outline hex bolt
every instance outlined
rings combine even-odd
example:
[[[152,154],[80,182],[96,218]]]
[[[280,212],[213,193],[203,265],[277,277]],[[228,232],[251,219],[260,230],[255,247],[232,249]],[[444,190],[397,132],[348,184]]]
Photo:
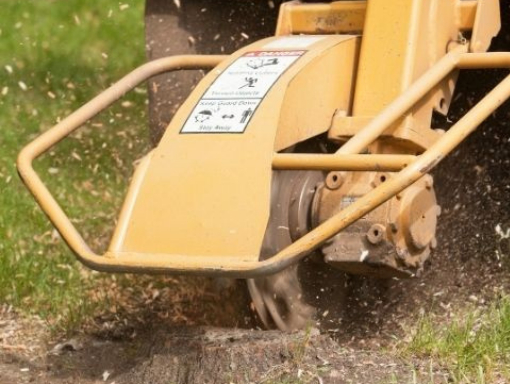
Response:
[[[374,176],[376,177],[371,181],[370,185],[374,188],[378,187],[379,185],[383,183],[388,179],[388,175],[384,173],[378,173]]]
[[[329,189],[334,190],[340,188],[344,181],[341,172],[331,172],[327,175],[326,180],[326,185]]]
[[[370,243],[374,244],[374,245],[379,243],[383,240],[385,236],[386,228],[384,225],[379,224],[375,224],[370,227],[370,228],[367,233],[367,238]]]

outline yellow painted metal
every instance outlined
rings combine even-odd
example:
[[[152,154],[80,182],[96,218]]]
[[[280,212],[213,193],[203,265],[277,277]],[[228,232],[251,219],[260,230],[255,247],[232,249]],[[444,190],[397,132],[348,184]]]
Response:
[[[222,55],[185,55],[165,58],[153,61],[143,65],[127,75],[113,85],[24,147],[18,157],[17,165],[20,176],[37,201],[69,246],[83,263],[95,269],[115,270],[113,268],[109,268],[104,258],[97,255],[91,250],[35,171],[32,166],[33,161],[95,116],[133,89],[142,82],[156,75],[166,72],[185,69],[202,69],[214,67],[227,57]]]
[[[191,66],[190,61],[196,59],[187,57],[162,60],[155,65],[148,64],[134,76],[130,75],[112,88],[35,140],[22,150],[18,158],[18,169],[22,178],[45,212],[81,261],[92,268],[107,271],[180,273],[245,277],[254,277],[278,272],[301,259],[343,229],[416,181],[435,166],[500,105],[510,97],[510,76],[503,81],[427,150],[403,170],[271,258],[262,261],[208,258],[192,255],[174,255],[170,258],[163,254],[125,253],[120,257],[114,253],[101,256],[93,253],[32,168],[33,160],[46,151],[116,99],[124,92],[131,88],[141,79],[162,70]],[[479,68],[510,67],[510,53],[466,54],[455,52],[449,54],[383,111],[370,126],[366,127],[351,139],[354,144],[346,143],[351,150],[362,148],[370,144],[377,132],[382,132],[424,96],[455,68]],[[201,60],[203,66],[219,61],[224,57],[214,57]],[[198,60],[192,64],[197,67]]]
[[[301,258],[318,247],[333,236],[413,183],[429,172],[435,166],[497,108],[510,97],[510,76],[508,76],[428,149],[411,164],[393,177],[386,181],[298,240],[270,260],[275,262],[277,260],[288,265]],[[497,64],[502,65],[504,61],[506,67],[510,67],[510,53],[503,54],[481,54],[477,56],[473,54],[450,55],[450,67],[443,67],[443,77],[456,68],[493,67]],[[401,98],[390,105],[387,109],[399,110],[400,114],[405,113],[408,106],[403,104]],[[376,118],[382,129],[386,128],[394,121]],[[413,86],[402,96],[411,96],[415,91]],[[363,130],[356,135],[362,136],[366,133]],[[430,81],[430,90],[436,83]]]
[[[360,1],[314,4],[284,3],[278,26],[277,34],[354,32],[363,30],[363,41],[358,65],[359,36],[324,36],[300,45],[298,37],[282,38],[279,48],[268,48],[277,38],[263,40],[236,53],[228,59],[224,56],[185,56],[163,59],[142,66],[25,147],[18,157],[19,174],[62,236],[83,263],[97,270],[134,272],[167,273],[254,277],[278,272],[305,256],[342,230],[421,178],[453,149],[510,95],[510,76],[499,85],[444,135],[436,134],[429,126],[432,108],[445,112],[453,87],[453,74],[457,68],[510,67],[510,53],[467,53],[469,45],[456,43],[459,31],[473,28],[477,44],[471,46],[472,50],[483,50],[498,27],[496,22],[498,11],[493,0],[468,1],[416,0],[370,0],[369,5]],[[171,70],[213,67],[219,64],[198,86],[176,115],[159,146],[145,157],[136,170],[108,252],[101,257],[91,250],[33,169],[32,161],[142,81],[156,74]],[[390,171],[401,171],[323,223],[273,257],[262,261],[257,260],[269,213],[269,194],[272,169],[292,169]],[[244,134],[234,135],[179,134],[180,129],[205,91],[228,65],[247,52],[266,50],[307,50],[278,80],[261,103]],[[329,137],[348,140],[335,155],[275,153],[326,131],[333,119]],[[398,155],[354,155],[368,149],[383,150],[389,138],[391,151],[407,145],[411,153],[426,150],[420,156]]]
[[[367,1],[335,1],[328,3],[302,3],[298,1],[290,1],[282,4],[279,15],[276,31],[276,35],[309,34],[338,34],[361,33],[364,27],[366,15]],[[463,31],[473,29],[478,3],[486,0],[448,0],[455,4],[455,22],[457,27]]]
[[[307,34],[338,34],[361,33],[365,21],[366,1],[337,1],[329,3],[306,4],[294,1],[281,4],[280,11],[275,35]]]
[[[273,169],[290,170],[316,170],[339,171],[398,171],[405,167],[414,161],[417,157],[410,155],[354,155],[300,154],[275,154],[273,158],[272,165]]]
[[[175,116],[158,146],[152,153],[131,187],[130,196],[136,196],[127,200],[114,235],[109,255],[121,258],[124,253],[166,254],[166,259],[179,254],[214,258],[218,261],[231,259],[246,261],[257,261],[269,216],[272,153],[326,131],[336,107],[348,108],[351,101],[351,81],[354,70],[353,65],[358,39],[351,36],[325,36],[305,45],[294,38],[267,38],[244,48],[223,62],[201,82]],[[181,129],[204,93],[223,71],[248,52],[267,52],[268,50],[302,52],[301,56],[279,77],[256,110],[244,134],[182,134]],[[333,92],[324,92],[325,82],[331,82],[330,78],[323,79],[322,73],[328,73],[340,82]],[[273,48],[280,45],[285,48]]]
[[[445,55],[450,44],[458,38],[459,29],[456,24],[455,13],[455,1],[427,0],[414,1],[404,0],[387,1],[383,0],[370,0],[368,4],[361,51],[352,116],[340,116],[335,118],[329,137],[344,139],[353,135],[404,91],[420,76]],[[398,144],[420,151],[430,146],[439,137],[430,127],[431,116],[434,108],[445,113],[453,91],[454,77],[448,81],[444,81],[431,94],[384,134],[388,138],[394,138]],[[381,22],[381,20],[392,20],[392,22]]]
[[[459,45],[450,53],[446,55],[435,65],[415,82],[407,91],[396,97],[392,103],[361,129],[360,134],[354,134],[352,138],[343,145],[337,152],[339,154],[348,154],[359,153],[365,150],[378,138],[394,123],[423,98],[432,89],[444,79],[446,75],[452,72],[455,68],[459,54],[465,53],[468,49],[467,45]]]
[[[491,40],[499,31],[501,27],[499,0],[479,0],[470,43],[470,51],[476,53],[486,52],[488,50]]]
[[[371,0],[368,4],[359,68],[357,76],[355,97],[352,115],[338,114],[333,121],[332,127],[329,133],[330,138],[344,140],[354,135],[371,121],[373,117],[406,89],[422,74],[456,45],[461,31],[473,29],[473,38],[469,50],[481,52],[487,50],[490,41],[500,29],[499,4],[498,0],[458,1],[425,0],[421,1],[398,0],[389,2],[382,0]],[[428,147],[440,137],[430,126],[433,109],[446,115],[452,97],[456,75],[452,73],[449,78],[439,84],[433,91],[405,116],[381,135],[385,140],[385,145],[395,145],[418,153]],[[394,23],[381,23],[380,20],[399,20]]]
[[[335,39],[348,39],[334,48],[323,51],[319,60],[303,68],[298,75],[293,78],[286,88],[284,101],[279,112],[278,131],[274,146],[274,151],[280,151],[300,142],[328,131],[331,126],[332,119],[336,111],[341,110],[350,112],[353,100],[353,90],[359,53],[360,39],[347,36],[341,38],[337,36]],[[327,43],[328,37],[322,44]],[[321,49],[319,44],[317,49]]]
[[[474,25],[478,3],[478,0],[456,0],[457,4],[456,19],[456,25],[462,30],[472,30]]]

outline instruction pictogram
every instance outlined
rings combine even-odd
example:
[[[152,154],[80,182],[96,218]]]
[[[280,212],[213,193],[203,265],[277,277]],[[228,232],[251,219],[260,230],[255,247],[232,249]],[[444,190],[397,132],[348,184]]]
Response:
[[[250,107],[242,112],[242,114],[241,118],[240,123],[244,124],[251,116],[253,113],[253,111]]]
[[[208,110],[203,110],[199,112],[194,116],[195,122],[203,122],[211,118],[212,114],[212,112]]]
[[[263,51],[249,52],[239,58],[226,68],[210,86],[195,107],[180,133],[243,133],[257,109],[269,90],[283,73],[300,57],[307,51],[302,50],[297,51]]]
[[[279,63],[278,58],[259,58],[255,59],[252,59],[248,61],[247,66],[253,69],[257,69],[266,66],[276,65]]]
[[[253,88],[255,87],[255,83],[257,83],[258,79],[253,77],[246,77],[245,79],[245,83],[240,87],[238,88],[241,89],[247,87]]]

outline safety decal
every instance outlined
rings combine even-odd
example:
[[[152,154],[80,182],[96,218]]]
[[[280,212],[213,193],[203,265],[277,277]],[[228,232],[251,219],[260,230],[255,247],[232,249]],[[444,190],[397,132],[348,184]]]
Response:
[[[195,107],[182,128],[180,133],[243,133],[255,111],[269,90],[283,73],[301,56],[307,51],[301,50],[295,51],[263,51],[249,52],[236,60],[212,83]]]

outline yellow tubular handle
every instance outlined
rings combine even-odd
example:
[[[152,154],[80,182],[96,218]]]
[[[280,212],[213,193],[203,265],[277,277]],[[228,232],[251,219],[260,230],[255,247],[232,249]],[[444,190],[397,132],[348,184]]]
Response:
[[[412,155],[374,154],[368,155],[346,154],[347,155],[325,154],[275,154],[273,158],[272,169],[295,170],[316,170],[339,171],[386,171],[390,172],[399,171],[414,161],[416,157]]]
[[[183,55],[163,58],[146,63],[134,70],[56,125],[38,137],[21,150],[17,160],[17,167],[20,176],[43,210],[55,226],[71,249],[75,252],[80,260],[91,268],[101,270],[105,262],[105,258],[94,253],[77,230],[36,173],[32,166],[32,162],[38,157],[99,113],[110,106],[127,93],[143,82],[154,76],[167,72],[179,70],[205,69],[215,67],[229,56],[223,55]]]
[[[397,174],[341,211],[271,258],[257,262],[238,260],[232,260],[222,264],[208,258],[185,255],[149,255],[130,253],[123,253],[121,258],[109,252],[104,256],[99,256],[90,249],[32,168],[32,161],[139,83],[154,75],[171,70],[210,67],[219,63],[226,56],[180,56],[158,60],[144,65],[125,77],[113,86],[32,142],[20,152],[17,164],[20,175],[36,199],[62,236],[84,264],[94,269],[105,271],[126,272],[194,274],[250,278],[276,273],[295,263],[345,228],[414,183],[434,167],[510,96],[510,75],[506,78],[420,156],[414,157],[395,155],[355,155],[368,146],[397,119],[404,114],[453,70],[463,68],[483,68],[510,67],[510,53],[494,53],[472,54],[464,53],[467,47],[461,46],[443,58],[363,129],[354,136],[335,155],[290,155],[276,154],[273,163],[274,169],[314,169],[345,170],[350,168],[371,170],[377,165],[395,170],[405,167]]]

